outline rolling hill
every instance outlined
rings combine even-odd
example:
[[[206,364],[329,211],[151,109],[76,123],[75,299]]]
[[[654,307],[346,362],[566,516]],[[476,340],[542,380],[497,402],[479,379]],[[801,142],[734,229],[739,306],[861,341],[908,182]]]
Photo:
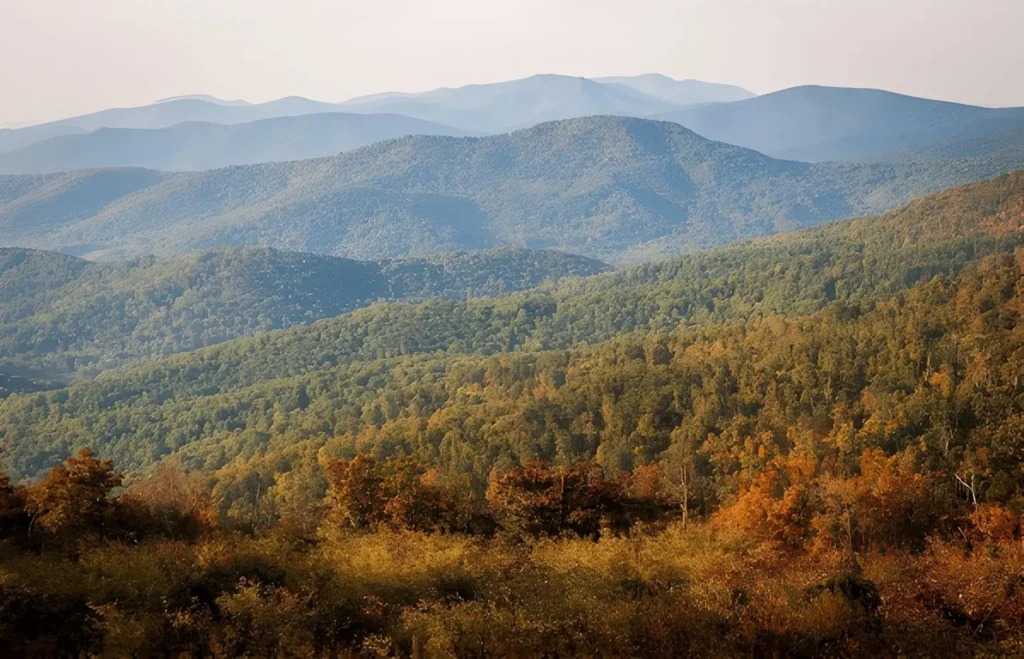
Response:
[[[259,332],[327,318],[381,300],[414,300],[490,295],[532,287],[561,277],[591,275],[607,269],[603,263],[557,252],[508,249],[448,255],[443,258],[376,263],[256,248],[211,250],[171,260],[144,258],[122,263],[94,263],[61,254],[20,249],[0,249],[0,374],[49,379],[87,374],[142,359],[186,351]]]
[[[553,248],[620,262],[751,238],[891,208],[915,195],[995,175],[1017,166],[1002,160],[938,160],[910,163],[818,165],[772,159],[757,152],[705,139],[676,124],[618,117],[595,117],[548,123],[508,135],[479,138],[410,137],[358,149],[333,158],[236,167],[197,173],[162,174],[145,170],[92,170],[59,175],[0,177],[0,245],[32,247],[98,257],[151,253],[171,255],[212,247],[262,244],[277,248],[371,260],[509,245]]]
[[[945,280],[986,261],[1005,265],[1011,280],[994,280],[984,294],[1006,298],[1014,289],[1024,237],[1024,172],[933,195],[879,217],[857,219],[553,285],[498,298],[382,304],[304,326],[262,334],[108,373],[94,381],[41,395],[11,397],[0,405],[0,467],[14,475],[32,475],[60,460],[75,446],[90,445],[129,468],[140,467],[177,450],[193,468],[215,469],[244,455],[366,431],[364,451],[409,451],[392,432],[416,431],[419,442],[430,424],[455,424],[442,444],[422,447],[448,467],[487,473],[494,460],[513,449],[506,443],[489,449],[484,441],[492,434],[472,415],[446,417],[449,405],[502,406],[504,400],[481,397],[479,387],[504,379],[539,407],[525,416],[508,410],[499,414],[504,428],[544,421],[553,391],[573,382],[560,365],[590,344],[629,337],[604,347],[605,356],[574,377],[609,369],[626,373],[645,364],[667,363],[669,353],[659,353],[657,336],[646,342],[640,332],[707,333],[708,341],[672,363],[715,353],[716,339],[741,330],[744,322],[757,322],[770,329],[773,340],[787,342],[787,364],[802,350],[801,333],[784,318],[832,309],[829,314],[808,320],[807,329],[854,320],[877,310],[881,325],[870,345],[884,345],[900,334],[887,325],[908,288],[932,281],[932,295],[940,295]],[[529,453],[539,440],[548,448],[586,430],[566,424],[540,434],[496,432]],[[594,388],[595,406],[629,398],[629,388]],[[928,322],[910,319],[908,328],[934,341]],[[829,368],[812,352],[804,378]],[[762,360],[755,355],[734,365],[723,363],[709,377]],[[800,399],[795,380],[788,377],[778,385]],[[531,363],[550,371],[544,379],[530,379]],[[677,379],[677,397],[690,390],[686,381]],[[646,398],[651,415],[660,410],[656,398]],[[937,309],[934,299],[919,296],[924,308]],[[629,441],[643,442],[650,436],[639,430]]]
[[[127,128],[103,128],[87,133],[52,138],[0,155],[0,174],[34,174],[109,167],[137,167],[168,171],[202,170],[237,165],[287,161],[323,157],[381,141],[412,135],[467,136],[469,132],[404,116],[380,114],[369,115],[334,113],[279,117],[246,123],[225,124],[189,122],[153,129]]]
[[[754,149],[775,157],[815,162],[832,160],[873,159],[893,151],[953,140],[969,140],[1024,128],[1024,108],[991,109],[912,97],[878,90],[807,86],[794,88],[741,101],[679,109],[654,117],[679,123],[706,137]]]

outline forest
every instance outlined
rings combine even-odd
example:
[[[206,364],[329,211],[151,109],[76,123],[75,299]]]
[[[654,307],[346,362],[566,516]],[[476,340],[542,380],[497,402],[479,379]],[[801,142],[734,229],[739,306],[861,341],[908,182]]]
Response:
[[[384,656],[590,655],[1012,655],[1024,652],[1024,328],[1024,172],[923,198],[889,213],[583,278],[570,278],[501,297],[381,303],[351,313],[114,370],[63,389],[10,395],[0,405],[0,642],[16,654]]]
[[[16,478],[38,477],[77,448],[88,445],[128,470],[143,468],[178,450],[198,467],[215,470],[238,456],[249,457],[265,451],[271,444],[292,445],[304,440],[359,433],[367,422],[428,417],[456,395],[467,379],[496,362],[559,364],[629,341],[642,343],[702,332],[726,335],[741,326],[790,321],[814,324],[822,317],[860,317],[884,303],[901,305],[910,287],[952,281],[986,260],[1011,257],[1024,240],[1019,230],[1024,174],[1017,174],[941,193],[882,216],[851,221],[580,279],[575,278],[502,297],[379,304],[344,315],[104,373],[98,378],[68,388],[0,400],[0,468]],[[496,454],[473,473],[483,479]],[[401,392],[393,403],[384,396],[389,391]],[[514,460],[551,456],[528,453]]]
[[[55,387],[48,380],[58,383],[85,379],[109,369],[149,359],[189,351],[260,332],[332,317],[383,300],[462,299],[517,291],[564,277],[592,275],[608,269],[602,262],[558,252],[507,248],[378,262],[371,262],[253,247],[227,247],[170,259],[146,257],[111,263],[92,262],[58,253],[24,249],[0,249],[0,375],[34,376],[42,389]]]

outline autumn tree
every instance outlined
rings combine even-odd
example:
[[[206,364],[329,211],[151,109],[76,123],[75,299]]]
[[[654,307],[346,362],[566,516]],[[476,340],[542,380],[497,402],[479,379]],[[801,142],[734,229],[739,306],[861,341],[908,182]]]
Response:
[[[859,458],[859,474],[846,478],[822,479],[820,504],[813,523],[817,531],[816,545],[820,547],[835,547],[858,551],[874,547],[921,549],[928,535],[940,530],[942,523],[957,510],[955,498],[935,474],[921,473],[915,470],[913,452],[887,456],[875,449],[866,449]]]
[[[473,494],[468,478],[447,477],[435,469],[429,469],[420,461],[407,457],[396,457],[381,463],[371,456],[359,455],[351,460],[328,460],[325,465],[328,486],[327,505],[329,522],[334,525],[374,530],[382,526],[398,529],[425,531],[467,531],[487,528],[484,512]]]
[[[733,502],[723,508],[714,521],[725,528],[740,531],[750,537],[770,544],[781,549],[801,549],[813,533],[812,521],[819,508],[820,497],[817,479],[818,462],[811,455],[793,455],[774,459],[746,485]]]
[[[594,463],[587,463],[568,468],[553,469],[544,463],[531,462],[500,477],[493,478],[487,493],[487,499],[503,527],[516,534],[536,536],[556,536],[567,532],[583,536],[593,536],[598,533],[602,520],[615,513],[623,501],[622,489],[618,483],[606,481],[599,466]]]
[[[169,462],[161,465],[149,473],[133,480],[118,500],[123,523],[134,532],[141,534],[152,534],[181,539],[194,539],[215,527],[217,522],[216,515],[212,505],[208,480],[197,474],[186,474],[177,463]]]
[[[376,459],[371,456],[360,454],[349,460],[327,460],[324,467],[328,485],[327,504],[329,511],[329,521],[338,526],[348,526],[356,528],[375,528],[385,521],[384,507],[386,503],[380,498],[384,477]]]
[[[32,518],[32,528],[38,528],[50,533],[67,537],[78,534],[91,535],[103,535],[111,532],[114,522],[114,505],[110,496],[112,491],[122,484],[122,476],[116,472],[111,461],[94,457],[90,448],[82,448],[76,456],[70,457],[52,470],[42,482],[28,490],[26,508]]]

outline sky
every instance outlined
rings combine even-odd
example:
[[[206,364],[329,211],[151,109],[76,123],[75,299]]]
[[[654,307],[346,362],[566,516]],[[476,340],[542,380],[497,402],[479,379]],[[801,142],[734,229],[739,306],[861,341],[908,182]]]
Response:
[[[600,77],[659,72],[670,76],[736,84],[759,94],[803,84],[874,87],[920,96],[991,106],[1024,105],[1024,0],[361,0],[0,0],[0,126],[46,121],[107,108],[143,105],[162,98],[199,93],[258,102],[294,94],[331,102],[384,91],[416,91],[521,78],[540,72]]]

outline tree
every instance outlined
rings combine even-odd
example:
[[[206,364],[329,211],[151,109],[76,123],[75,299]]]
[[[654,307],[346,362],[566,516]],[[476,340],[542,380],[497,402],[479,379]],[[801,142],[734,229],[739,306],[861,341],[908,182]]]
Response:
[[[696,443],[688,440],[688,435],[683,428],[677,428],[672,434],[672,443],[662,456],[663,479],[666,492],[672,501],[680,507],[682,515],[682,522],[684,529],[688,523],[691,500],[694,496],[698,484],[697,463],[697,448]]]
[[[467,479],[446,477],[435,469],[429,469],[417,459],[397,456],[382,463],[370,456],[358,455],[351,460],[328,460],[325,465],[328,487],[328,520],[334,525],[373,530],[385,526],[397,529],[444,532],[480,530],[487,533],[488,524]]]
[[[386,502],[381,500],[381,486],[383,482],[383,476],[376,460],[371,456],[360,454],[349,460],[327,460],[324,467],[328,483],[327,505],[330,512],[329,520],[338,526],[349,526],[357,528],[375,528],[384,521],[384,507]]]
[[[553,469],[541,462],[531,462],[510,472],[499,478],[493,478],[486,497],[503,527],[514,533],[535,536],[557,536],[568,532],[583,536],[594,536],[599,532],[602,520],[615,512],[624,501],[620,484],[604,480],[600,467],[594,463],[586,463],[569,468]]]
[[[165,462],[145,476],[135,479],[118,499],[123,519],[133,531],[144,534],[153,533],[166,537],[193,540],[216,526],[216,516],[212,505],[208,479],[196,474],[185,474],[178,462]]]
[[[52,470],[42,482],[28,490],[26,508],[32,518],[32,528],[38,527],[53,534],[67,537],[75,534],[104,535],[110,531],[114,521],[112,516],[114,504],[110,497],[111,491],[122,484],[122,476],[114,471],[113,463],[109,460],[95,458],[89,447],[80,450],[77,456],[70,457]]]
[[[11,486],[7,475],[0,472],[0,539],[24,533],[28,525],[28,517],[26,511],[26,492],[24,488]]]

